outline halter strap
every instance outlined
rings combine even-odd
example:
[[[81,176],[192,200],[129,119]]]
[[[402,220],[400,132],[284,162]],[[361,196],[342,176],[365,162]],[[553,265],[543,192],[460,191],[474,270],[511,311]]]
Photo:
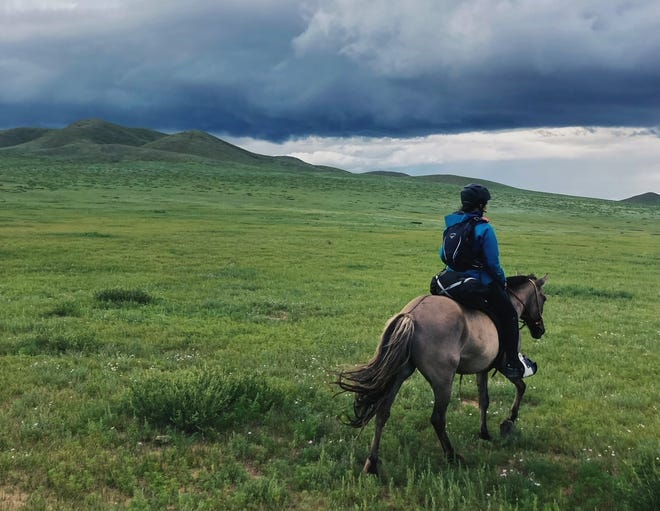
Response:
[[[522,312],[520,318],[524,323],[528,323],[530,320],[534,326],[538,326],[543,322],[542,317],[540,313],[541,307],[538,288],[532,279],[528,278],[527,280],[531,283],[534,289],[535,296],[537,307],[537,311],[539,311],[538,319],[531,320],[527,314],[527,308],[524,302],[520,298],[517,294],[507,287],[507,291],[521,304],[522,308]],[[527,319],[524,317],[527,316]]]

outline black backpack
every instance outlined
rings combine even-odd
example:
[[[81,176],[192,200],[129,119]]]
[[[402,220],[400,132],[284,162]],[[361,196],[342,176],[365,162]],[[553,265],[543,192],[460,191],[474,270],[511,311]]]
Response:
[[[445,264],[456,271],[466,271],[470,269],[480,269],[484,266],[477,249],[474,245],[474,230],[476,225],[480,223],[485,223],[488,221],[480,217],[471,217],[466,220],[448,227],[443,233],[442,252],[443,256],[442,259]]]

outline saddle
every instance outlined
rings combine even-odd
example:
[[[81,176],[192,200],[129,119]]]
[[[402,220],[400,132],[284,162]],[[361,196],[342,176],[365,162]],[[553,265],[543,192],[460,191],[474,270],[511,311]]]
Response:
[[[445,269],[432,277],[430,284],[430,294],[441,296],[445,296],[468,308],[478,310],[488,315],[499,331],[499,320],[488,305],[487,294],[487,287],[478,280],[466,273],[453,271],[449,271]]]

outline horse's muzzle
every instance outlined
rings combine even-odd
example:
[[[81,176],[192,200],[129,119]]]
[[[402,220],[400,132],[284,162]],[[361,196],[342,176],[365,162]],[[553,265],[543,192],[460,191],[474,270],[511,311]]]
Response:
[[[528,325],[532,336],[535,339],[539,339],[543,336],[545,332],[545,328],[543,323],[541,320],[540,322],[532,324],[533,325]]]

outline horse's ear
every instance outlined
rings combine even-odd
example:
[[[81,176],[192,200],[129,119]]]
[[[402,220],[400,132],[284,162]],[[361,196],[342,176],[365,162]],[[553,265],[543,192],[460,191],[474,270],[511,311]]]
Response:
[[[543,287],[543,286],[546,282],[548,278],[548,274],[547,273],[541,278],[539,280],[538,278],[536,282],[539,287]]]

